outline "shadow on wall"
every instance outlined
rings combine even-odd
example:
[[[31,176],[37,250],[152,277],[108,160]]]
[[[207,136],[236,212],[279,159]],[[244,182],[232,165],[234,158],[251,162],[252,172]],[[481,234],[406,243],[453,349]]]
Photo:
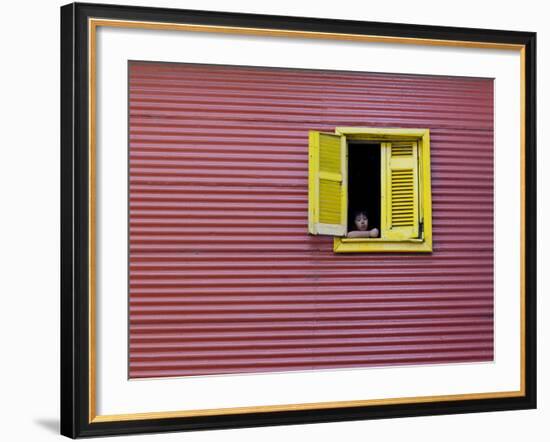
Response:
[[[59,419],[53,418],[40,418],[42,419],[38,419],[34,420],[34,423],[41,427],[42,427],[47,430],[56,434],[59,434],[60,430],[60,426]]]

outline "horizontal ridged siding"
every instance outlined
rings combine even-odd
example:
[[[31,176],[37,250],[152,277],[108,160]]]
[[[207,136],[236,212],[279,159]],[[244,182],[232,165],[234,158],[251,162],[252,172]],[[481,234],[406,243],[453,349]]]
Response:
[[[463,78],[281,69],[141,63],[130,63],[130,123],[129,372],[131,378],[457,362],[491,361],[493,357],[493,81]],[[307,235],[308,129],[333,132],[335,126],[375,126],[428,127],[431,131],[431,149],[434,253],[430,254],[333,254],[331,237]]]

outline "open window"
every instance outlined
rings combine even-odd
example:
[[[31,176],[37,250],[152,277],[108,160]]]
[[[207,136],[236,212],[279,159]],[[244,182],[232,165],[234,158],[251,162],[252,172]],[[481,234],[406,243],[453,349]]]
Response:
[[[425,129],[353,128],[336,128],[335,133],[310,132],[309,141],[309,233],[316,235],[330,235],[334,237],[334,252],[432,252],[429,130]],[[365,215],[368,219],[368,228],[364,222]]]

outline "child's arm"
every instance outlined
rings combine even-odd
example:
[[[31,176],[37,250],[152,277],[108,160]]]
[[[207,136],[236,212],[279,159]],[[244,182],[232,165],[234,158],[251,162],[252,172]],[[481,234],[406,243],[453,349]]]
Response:
[[[367,231],[361,231],[357,230],[349,232],[347,236],[347,237],[352,238],[363,238],[378,237],[379,233],[378,229],[374,228],[374,229]]]
[[[349,232],[347,236],[350,238],[367,238],[371,236],[371,235],[370,231],[362,231],[357,230]]]

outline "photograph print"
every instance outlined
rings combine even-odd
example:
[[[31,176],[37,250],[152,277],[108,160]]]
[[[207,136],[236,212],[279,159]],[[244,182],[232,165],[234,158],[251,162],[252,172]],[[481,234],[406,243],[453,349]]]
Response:
[[[129,378],[136,378],[357,368],[403,365],[491,362],[493,357],[493,79],[481,78],[129,61]]]

